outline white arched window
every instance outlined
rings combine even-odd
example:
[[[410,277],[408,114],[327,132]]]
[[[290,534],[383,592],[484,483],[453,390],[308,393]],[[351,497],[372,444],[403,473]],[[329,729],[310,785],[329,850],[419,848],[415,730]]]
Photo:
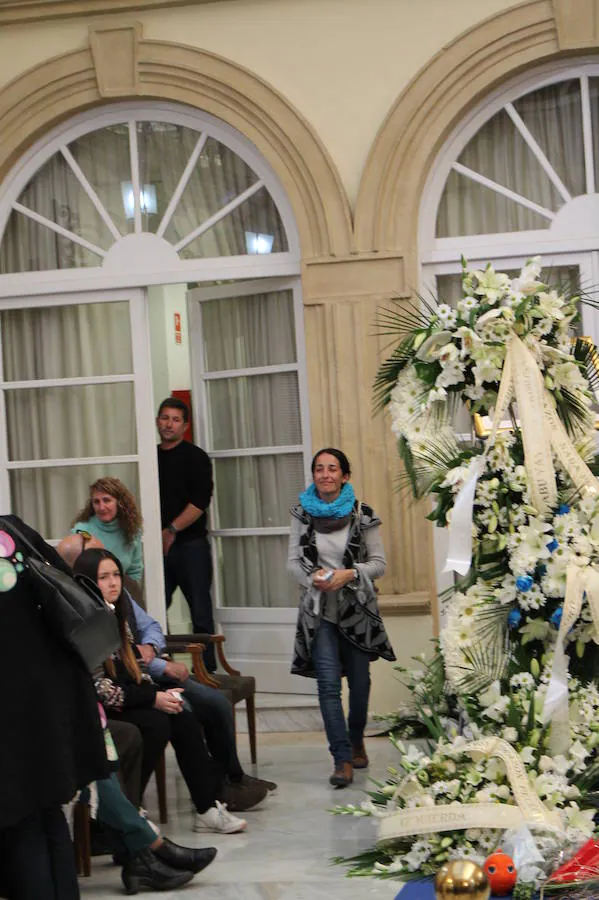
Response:
[[[123,283],[144,285],[169,272],[212,280],[235,270],[234,275],[288,273],[299,263],[299,246],[293,218],[286,196],[270,167],[252,144],[234,130],[210,116],[181,106],[152,104],[119,104],[78,117],[37,144],[17,165],[0,193],[0,297],[26,283],[58,285]],[[86,268],[84,279],[72,271]]]
[[[216,569],[215,586],[222,624],[231,608],[244,607],[243,627],[271,621],[265,609],[279,608],[277,622],[292,622],[295,591],[285,571],[289,511],[308,474],[310,443],[301,293],[299,240],[292,210],[279,180],[255,146],[227,124],[189,107],[150,102],[114,104],[82,114],[44,137],[19,160],[0,188],[0,503],[23,516],[51,540],[62,537],[86,499],[88,485],[103,473],[119,476],[140,499],[145,523],[144,543],[150,608],[163,617],[161,560],[154,421],[157,402],[174,390],[191,391],[194,438],[214,459],[215,487],[212,515]]]
[[[590,61],[575,64],[565,61],[503,86],[470,114],[453,133],[428,180],[421,208],[419,237],[424,287],[452,301],[458,288],[461,254],[473,265],[491,261],[506,272],[517,269],[529,257],[540,254],[553,280],[589,289],[599,284],[599,63]],[[583,332],[599,336],[593,314],[583,309]]]
[[[599,63],[591,60],[574,63],[566,60],[540,69],[501,87],[483,101],[459,124],[439,155],[423,193],[419,225],[419,246],[422,269],[421,290],[452,304],[460,295],[462,254],[472,268],[491,262],[500,270],[515,274],[530,256],[542,255],[545,279],[578,290],[597,291],[599,283]],[[451,579],[442,571],[446,556],[446,535],[435,528],[435,550],[438,590],[448,586]],[[596,311],[582,304],[580,331],[599,341],[599,318]],[[463,431],[468,427],[469,417],[462,419]]]

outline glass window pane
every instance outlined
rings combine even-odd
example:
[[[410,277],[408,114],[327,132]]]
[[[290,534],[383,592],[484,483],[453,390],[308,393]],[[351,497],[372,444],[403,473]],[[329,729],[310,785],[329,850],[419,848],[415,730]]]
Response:
[[[67,535],[78,512],[84,505],[89,493],[89,486],[100,477],[109,476],[119,478],[139,499],[138,471],[136,463],[125,464],[66,466],[58,468],[25,469],[9,470],[12,511],[40,532],[47,539],[59,539]]]
[[[436,236],[440,238],[474,234],[501,233],[528,230],[549,229],[551,220],[528,208],[452,170],[447,180],[437,215]]]
[[[137,122],[137,130],[140,182],[142,186],[142,231],[156,232],[187,163],[201,135],[200,133],[179,125],[163,122]],[[200,223],[194,222],[188,231]],[[193,216],[193,207],[189,211]]]
[[[166,239],[175,244],[250,187],[259,179],[256,173],[234,152],[213,138],[208,138],[165,233]],[[183,154],[187,154],[186,163],[200,134],[190,132],[182,138]],[[187,248],[182,255],[198,256],[202,253],[187,253]]]
[[[231,459],[214,459],[215,493],[212,505],[212,526],[217,529],[289,526],[289,508],[296,503],[299,492],[304,489],[304,477],[303,460],[301,454],[287,454],[279,456],[242,457]]]
[[[297,582],[287,573],[288,537],[283,536],[214,537],[217,547],[217,562],[216,573],[221,585],[221,602],[224,607],[282,608],[297,606],[298,596]]]
[[[592,122],[592,130],[593,150],[595,173],[595,184],[599,184],[599,77],[590,77],[589,82],[590,103]]]
[[[36,174],[19,197],[19,203],[105,250],[109,249],[114,239],[108,227],[103,220],[62,154],[55,154]]]
[[[134,389],[132,383],[112,384],[12,390],[6,392],[6,406],[9,460],[26,460],[136,454]]]
[[[13,211],[10,216],[0,244],[0,274],[86,267],[97,267],[102,265],[102,257],[45,227],[19,212]]]
[[[297,445],[302,442],[300,415],[298,381],[296,373],[280,373],[271,375],[261,375],[207,381],[210,447],[215,450],[271,446]]]
[[[556,172],[573,197],[583,193],[586,189],[580,84],[579,79],[571,79],[536,90],[515,101],[514,106]]]
[[[68,146],[71,152],[119,231],[124,235],[133,231],[134,225],[133,213],[126,209],[127,186],[131,184],[131,169],[129,131],[127,123],[122,123],[89,133],[78,138]]]
[[[132,363],[130,323],[128,303],[124,301],[111,303],[77,304],[67,306],[8,310],[0,312],[0,323],[3,365],[4,381],[21,381],[43,379],[132,373]]]
[[[199,258],[281,252],[289,250],[285,232],[277,209],[267,189],[263,187],[208,230],[181,250],[180,254],[181,258]]]
[[[486,123],[469,143],[459,157],[459,162],[478,173],[538,204],[553,211],[557,210],[564,202],[532,151],[506,112],[502,110]]]
[[[292,363],[296,361],[295,327],[292,290],[206,301],[201,304],[202,328],[206,371],[212,371],[240,369],[249,367]]]

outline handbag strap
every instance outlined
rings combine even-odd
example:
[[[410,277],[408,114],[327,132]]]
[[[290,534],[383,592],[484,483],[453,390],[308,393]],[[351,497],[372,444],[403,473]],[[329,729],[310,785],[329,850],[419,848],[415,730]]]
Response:
[[[24,544],[33,555],[46,563],[49,563],[44,556],[25,536],[18,527],[10,522],[5,517],[0,517],[0,528],[5,530],[18,539],[20,543]]]

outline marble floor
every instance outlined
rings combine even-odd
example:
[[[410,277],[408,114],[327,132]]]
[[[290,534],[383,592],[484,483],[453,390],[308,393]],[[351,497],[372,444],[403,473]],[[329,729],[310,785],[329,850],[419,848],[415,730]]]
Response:
[[[259,734],[257,774],[277,782],[280,787],[259,808],[246,814],[249,829],[242,835],[196,835],[191,831],[192,815],[189,798],[172,755],[168,757],[169,824],[162,830],[175,840],[193,846],[215,845],[219,851],[216,861],[180,891],[161,893],[165,900],[202,898],[206,900],[384,900],[392,900],[401,888],[398,883],[367,878],[347,879],[342,867],[331,864],[331,858],[340,855],[352,855],[372,845],[375,835],[375,824],[369,819],[332,816],[326,810],[336,803],[360,803],[368,777],[366,772],[358,772],[353,786],[342,791],[334,791],[327,782],[331,767],[323,733]],[[119,871],[107,856],[92,860],[92,878],[81,878],[82,900],[101,900],[123,893]],[[373,776],[383,775],[386,765],[393,764],[396,753],[386,738],[368,738],[367,744]],[[251,771],[245,736],[240,736],[240,756],[247,771]],[[146,797],[150,815],[156,819],[156,799],[152,788]]]

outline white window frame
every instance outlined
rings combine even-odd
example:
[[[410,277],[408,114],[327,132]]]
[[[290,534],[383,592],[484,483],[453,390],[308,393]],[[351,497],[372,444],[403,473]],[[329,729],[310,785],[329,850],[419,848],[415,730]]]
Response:
[[[0,186],[0,241],[13,207],[25,186],[50,157],[59,151],[68,159],[68,144],[82,135],[115,124],[140,121],[161,121],[182,125],[215,138],[240,156],[254,171],[267,189],[281,217],[289,250],[282,253],[180,260],[171,267],[156,267],[151,245],[132,271],[114,270],[108,266],[20,273],[0,275],[0,309],[27,308],[128,299],[130,306],[137,427],[138,453],[126,457],[100,457],[57,461],[68,465],[126,461],[137,462],[144,519],[144,551],[149,612],[166,627],[162,565],[161,524],[154,420],[156,411],[152,388],[149,321],[146,288],[155,285],[260,279],[260,291],[277,290],[277,284],[293,281],[304,453],[306,478],[309,474],[310,438],[303,310],[299,283],[301,252],[298,232],[293,211],[284,188],[268,163],[255,146],[238,131],[211,115],[183,105],[158,101],[129,101],[95,108],[80,114],[57,127],[41,138],[17,161]],[[11,508],[7,461],[4,391],[0,388],[0,498],[6,510]],[[290,622],[293,610],[255,610],[257,618]],[[197,156],[202,149],[198,142],[193,155]],[[173,210],[177,190],[170,199]],[[196,423],[202,421],[196,409]],[[93,203],[95,198],[83,187]]]
[[[198,349],[192,357],[192,383],[194,387],[192,398],[194,421],[198,423],[198,441],[212,459],[299,454],[303,457],[305,483],[310,482],[311,443],[307,371],[302,293],[300,278],[290,279],[270,279],[192,289],[188,296],[188,312],[192,345]],[[296,362],[228,370],[206,371],[202,340],[201,303],[215,300],[288,290],[292,290],[296,348]],[[289,372],[297,372],[302,440],[301,444],[215,450],[210,445],[209,435],[201,428],[209,419],[207,383],[213,380]],[[236,528],[211,528],[212,537],[288,536],[291,528],[287,526]],[[221,579],[216,576],[212,587],[220,621],[227,622],[227,612],[236,607],[223,604]],[[253,620],[254,612],[259,616],[274,612],[271,608],[253,608],[247,612]],[[217,573],[217,541],[212,541],[213,562]],[[291,621],[285,608],[277,608],[275,612],[286,621]],[[295,605],[290,597],[290,611],[292,616],[296,615]],[[217,501],[213,497],[212,506]]]
[[[557,265],[557,254],[561,253],[599,250],[599,231],[590,229],[591,233],[570,238],[563,235],[552,235],[551,230],[536,230],[480,235],[468,235],[446,238],[435,238],[437,212],[447,179],[458,158],[468,143],[487,121],[503,108],[529,92],[570,79],[581,79],[583,99],[582,108],[588,195],[594,195],[594,169],[592,165],[592,139],[588,114],[588,77],[599,77],[599,63],[596,56],[582,58],[574,63],[571,59],[554,61],[509,81],[492,92],[461,121],[450,136],[430,172],[423,192],[420,209],[418,238],[421,264],[427,268],[431,265],[459,260],[460,253],[467,249],[471,259],[529,258],[534,255],[550,256]],[[502,267],[507,268],[507,262],[501,262]]]
[[[106,289],[180,283],[296,275],[300,273],[300,242],[293,212],[285,191],[274,171],[255,146],[235,129],[211,115],[179,104],[154,101],[138,102],[133,101],[112,104],[83,113],[54,129],[34,144],[15,165],[0,187],[0,241],[12,210],[22,191],[48,159],[58,152],[69,157],[68,144],[85,134],[116,124],[130,123],[130,132],[137,121],[161,121],[184,126],[220,141],[244,160],[268,191],[280,215],[286,235],[289,250],[281,253],[220,257],[173,261],[170,267],[156,264],[154,248],[150,242],[124,271],[112,268],[109,257],[103,266],[0,275],[0,298],[96,289]],[[137,229],[141,228],[139,215],[136,219]],[[181,178],[179,187],[182,192],[184,186]],[[177,189],[170,202],[175,200]]]

